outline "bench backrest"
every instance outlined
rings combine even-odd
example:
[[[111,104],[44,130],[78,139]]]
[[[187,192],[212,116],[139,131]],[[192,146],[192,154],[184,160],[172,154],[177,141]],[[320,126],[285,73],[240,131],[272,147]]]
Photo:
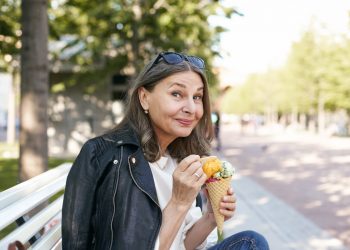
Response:
[[[54,199],[54,195],[64,190],[67,176],[72,164],[70,163],[64,163],[53,169],[30,179],[0,193],[0,231],[14,222],[22,224],[2,239],[0,241],[0,249],[8,249],[9,244],[18,241],[26,245],[32,245],[32,249],[61,249],[61,212],[63,200],[63,195]],[[39,205],[49,201],[50,199],[50,204],[39,209],[37,213],[32,216],[26,215]],[[52,223],[54,219],[56,223]]]

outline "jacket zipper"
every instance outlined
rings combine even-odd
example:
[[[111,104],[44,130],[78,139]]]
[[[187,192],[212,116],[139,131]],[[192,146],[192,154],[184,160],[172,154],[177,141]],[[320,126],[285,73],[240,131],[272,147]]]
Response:
[[[160,206],[146,191],[139,186],[132,174],[131,169],[130,162],[130,158],[131,156],[128,157],[128,161],[129,171],[131,176],[136,186],[144,193],[157,205],[160,210],[161,210]],[[158,228],[159,230],[159,225]],[[162,221],[162,218],[161,219]]]
[[[121,167],[117,167],[117,177],[115,189],[114,193],[112,199],[113,197],[113,212],[111,221],[110,225],[111,235],[111,241],[109,249],[110,250],[112,249],[114,235],[113,228],[113,224],[115,213],[116,207],[115,200],[116,202],[116,197],[115,197],[117,193],[119,178],[119,174],[120,168]],[[121,148],[120,161],[119,166],[121,166],[122,163],[123,147],[122,145]]]

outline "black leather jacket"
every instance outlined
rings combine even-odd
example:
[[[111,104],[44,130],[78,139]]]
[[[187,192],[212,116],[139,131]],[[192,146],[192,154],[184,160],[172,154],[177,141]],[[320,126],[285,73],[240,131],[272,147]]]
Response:
[[[153,249],[160,229],[162,218],[162,213],[158,203],[157,195],[151,170],[147,161],[144,156],[136,135],[129,127],[109,134],[92,139],[85,143],[74,163],[69,173],[65,190],[62,214],[62,245],[64,250],[71,249],[127,250],[146,249]]]

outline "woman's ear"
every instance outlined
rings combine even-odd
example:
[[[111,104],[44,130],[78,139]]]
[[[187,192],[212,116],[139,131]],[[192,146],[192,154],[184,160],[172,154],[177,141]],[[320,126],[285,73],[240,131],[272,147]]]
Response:
[[[140,87],[138,90],[138,94],[139,100],[141,105],[144,110],[148,110],[149,108],[148,100],[148,96],[149,92],[143,87]]]

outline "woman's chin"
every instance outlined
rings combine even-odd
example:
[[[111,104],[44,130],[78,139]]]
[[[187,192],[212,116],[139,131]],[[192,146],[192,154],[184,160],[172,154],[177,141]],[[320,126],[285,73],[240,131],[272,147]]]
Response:
[[[189,129],[182,129],[179,131],[178,131],[177,135],[178,133],[178,137],[186,137],[190,135],[193,129],[191,128],[187,128]]]

